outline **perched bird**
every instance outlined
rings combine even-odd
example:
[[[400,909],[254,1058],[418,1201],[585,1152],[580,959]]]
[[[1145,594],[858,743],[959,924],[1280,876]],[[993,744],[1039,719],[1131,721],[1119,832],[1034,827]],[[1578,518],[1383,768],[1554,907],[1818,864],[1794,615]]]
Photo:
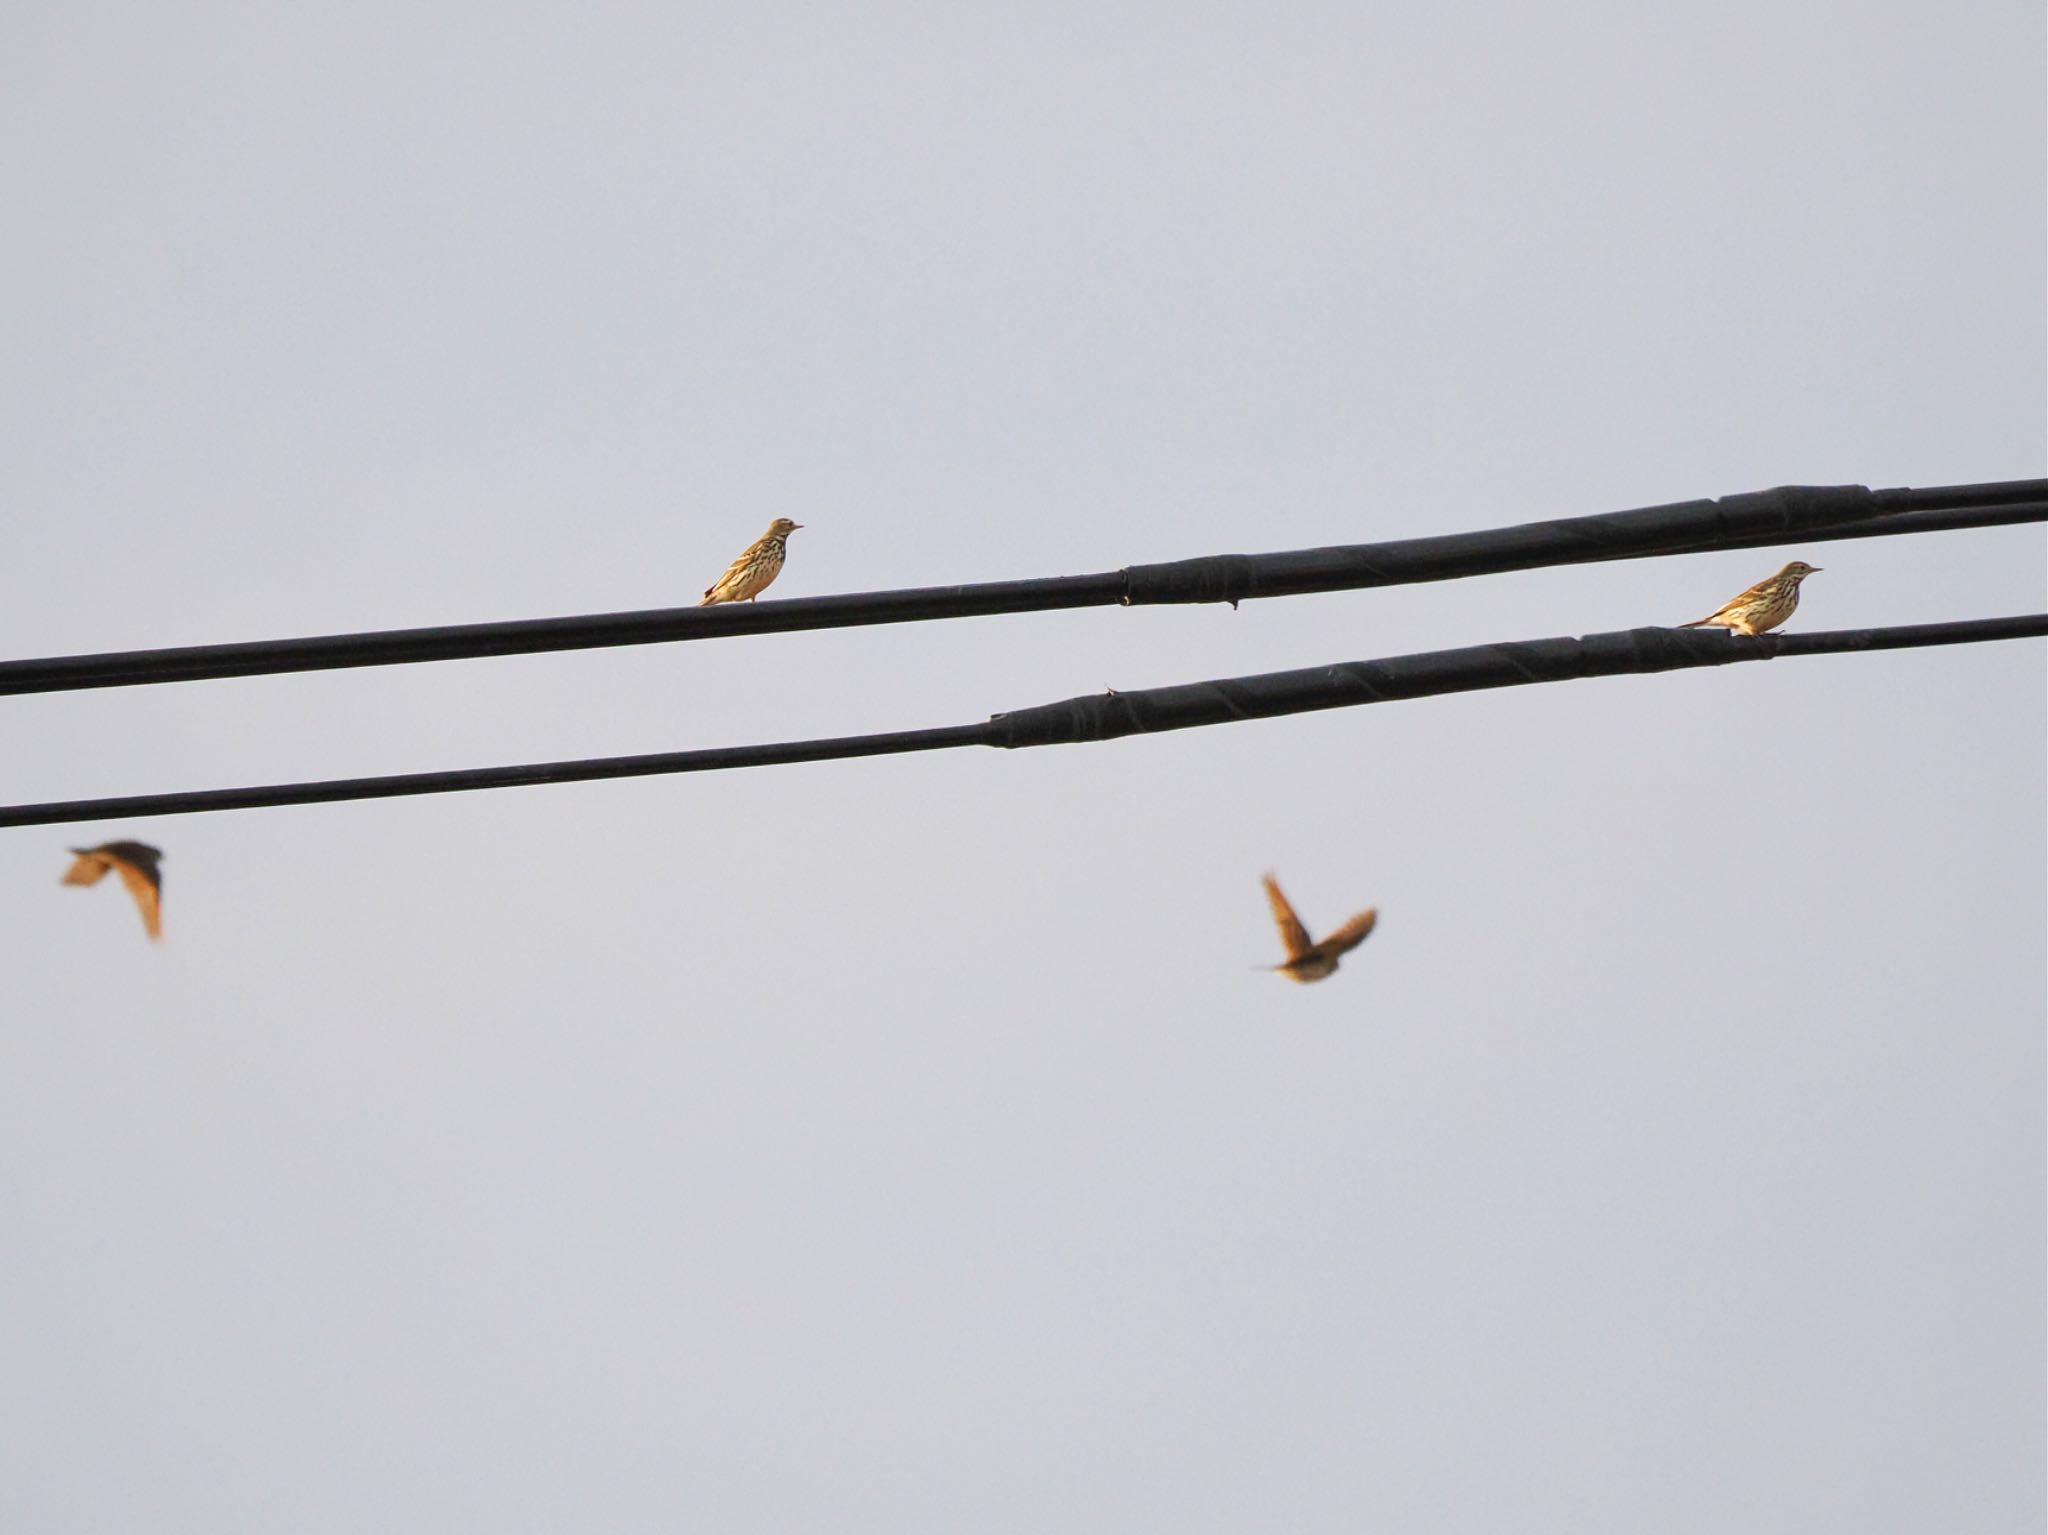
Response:
[[[71,849],[76,860],[61,882],[65,884],[85,886],[96,884],[111,870],[118,872],[139,910],[146,929],[153,940],[161,940],[160,896],[161,892],[160,850],[147,844],[125,840],[106,843],[90,849]]]
[[[745,550],[704,594],[700,606],[752,600],[774,580],[784,566],[788,534],[804,525],[779,516],[770,525],[766,533]]]
[[[1676,627],[1721,627],[1746,636],[1760,635],[1784,623],[1798,606],[1801,582],[1819,569],[1796,559],[1787,564],[1776,574],[1746,589],[1706,618]]]
[[[1361,911],[1318,942],[1313,940],[1271,874],[1263,876],[1264,889],[1288,959],[1270,968],[1301,984],[1322,979],[1337,971],[1340,956],[1359,945],[1376,926],[1377,908]]]

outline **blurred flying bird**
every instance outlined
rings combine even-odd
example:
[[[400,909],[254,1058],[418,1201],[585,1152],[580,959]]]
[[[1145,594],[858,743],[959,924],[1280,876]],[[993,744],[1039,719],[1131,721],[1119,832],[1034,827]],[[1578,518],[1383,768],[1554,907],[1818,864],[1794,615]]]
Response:
[[[1358,913],[1319,941],[1313,941],[1271,873],[1263,876],[1263,885],[1288,959],[1272,968],[1300,984],[1322,979],[1337,971],[1340,956],[1358,946],[1374,928],[1377,918],[1377,908]]]
[[[803,525],[778,516],[771,524],[766,533],[743,552],[705,593],[700,606],[752,600],[776,578],[785,563],[788,535]]]
[[[1708,617],[1676,627],[1721,627],[1746,636],[1756,636],[1775,628],[1791,616],[1798,605],[1801,582],[1819,569],[1796,560],[1787,564],[1776,574],[1746,589]]]
[[[89,886],[101,880],[109,870],[118,872],[139,910],[147,932],[154,941],[161,939],[160,897],[161,889],[160,850],[147,844],[125,840],[106,843],[90,849],[71,849],[76,860],[62,880],[63,884]]]

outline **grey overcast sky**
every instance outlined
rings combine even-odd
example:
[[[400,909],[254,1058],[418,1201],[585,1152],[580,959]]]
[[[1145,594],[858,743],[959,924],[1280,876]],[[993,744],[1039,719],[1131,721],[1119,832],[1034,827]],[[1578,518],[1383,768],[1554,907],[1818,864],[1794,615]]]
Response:
[[[2044,655],[2027,642],[1522,689],[1128,741],[0,833],[0,1523],[9,1531],[2018,1531],[2044,1523]],[[14,657],[683,604],[776,515],[804,522],[774,597],[1076,572],[1176,556],[1401,537],[1802,483],[1936,486],[2044,473],[2044,16],[2038,0],[1581,4],[230,5],[11,0],[0,18],[0,656]],[[1111,611],[1,700],[0,800],[14,802],[647,751],[953,723],[1078,693],[1697,617],[1795,555],[1817,564],[1795,630],[2041,611],[2048,595],[2040,528],[1679,558],[1213,609]],[[1286,985],[1257,879],[1275,868],[1315,928],[1377,904],[1380,930],[1324,985]],[[119,888],[62,889],[67,846],[130,835],[166,849],[165,943],[151,946]]]

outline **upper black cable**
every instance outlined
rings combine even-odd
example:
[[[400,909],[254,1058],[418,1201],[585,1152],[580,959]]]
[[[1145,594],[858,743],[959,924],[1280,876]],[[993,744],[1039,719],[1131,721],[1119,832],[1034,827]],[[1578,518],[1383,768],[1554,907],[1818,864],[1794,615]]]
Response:
[[[2048,479],[1978,485],[1873,491],[1860,487],[1797,487],[1467,533],[1270,554],[1202,557],[1087,575],[697,607],[0,662],[0,694],[43,692],[692,640],[729,635],[850,627],[1105,605],[1222,602],[1429,581],[1539,567],[1667,554],[2048,521]]]
[[[2048,636],[2048,614],[1949,623],[1745,638],[1713,631],[1646,628],[1585,636],[1495,644],[1121,693],[1090,695],[995,716],[983,723],[850,737],[515,766],[0,807],[0,827],[179,814],[737,768],[977,746],[1009,748],[1071,743],[1440,694],[1599,676],[1654,672],[1794,656]]]

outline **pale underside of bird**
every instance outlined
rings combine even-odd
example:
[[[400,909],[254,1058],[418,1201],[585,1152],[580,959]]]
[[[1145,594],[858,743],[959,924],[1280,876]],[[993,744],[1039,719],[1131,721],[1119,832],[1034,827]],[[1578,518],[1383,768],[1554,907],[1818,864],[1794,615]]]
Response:
[[[752,600],[776,578],[785,563],[788,535],[804,525],[779,517],[773,521],[764,535],[747,548],[705,592],[700,606]]]
[[[76,860],[61,882],[70,885],[90,886],[100,881],[110,870],[118,873],[141,914],[145,928],[152,940],[161,940],[161,850],[149,845],[126,840],[106,843],[90,849],[71,849]]]
[[[1378,918],[1376,907],[1358,913],[1320,940],[1313,940],[1271,874],[1263,876],[1264,888],[1287,958],[1280,964],[1269,968],[1301,984],[1322,979],[1337,971],[1340,956],[1355,948],[1372,932]]]
[[[1801,581],[1820,570],[1795,559],[1774,575],[1746,589],[1706,618],[1677,626],[1682,628],[1720,627],[1752,638],[1785,623],[1797,608]]]

